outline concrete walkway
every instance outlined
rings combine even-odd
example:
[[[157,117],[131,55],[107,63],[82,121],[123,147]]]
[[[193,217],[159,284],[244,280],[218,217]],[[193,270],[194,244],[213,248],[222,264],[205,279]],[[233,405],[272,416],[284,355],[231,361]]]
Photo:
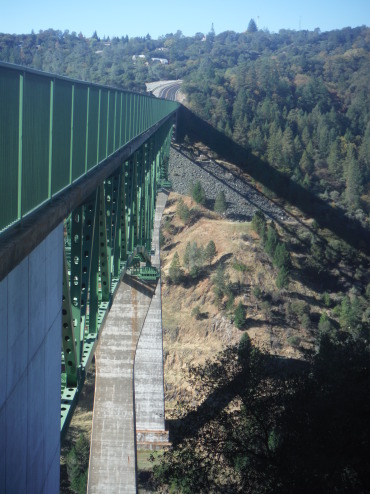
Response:
[[[114,301],[102,332],[96,354],[96,381],[87,493],[92,494],[133,494],[137,493],[136,478],[136,447],[134,405],[134,392],[133,373],[135,354],[140,334],[153,297],[154,304],[151,312],[150,321],[145,330],[147,336],[140,345],[142,355],[141,362],[136,370],[137,380],[145,384],[137,389],[140,417],[140,423],[159,431],[164,429],[164,410],[160,284],[154,297],[154,288],[125,276],[116,293]],[[159,226],[167,195],[160,193],[157,199],[153,244],[155,249],[154,264],[159,266]],[[155,391],[149,404],[146,396],[148,377],[153,375],[151,366],[155,366]],[[154,361],[159,359],[161,365],[157,367]],[[156,328],[155,334],[151,335],[151,328]],[[150,357],[147,357],[145,348],[149,350]],[[158,387],[159,380],[161,388]]]
[[[125,277],[116,294],[115,299],[107,319],[96,354],[96,376],[95,395],[88,484],[88,493],[107,494],[136,493],[136,453],[135,428],[133,408],[133,366],[135,351],[139,334],[149,307],[153,292],[143,285]]]
[[[143,449],[154,449],[168,444],[168,434],[165,430],[164,374],[163,363],[162,305],[161,300],[161,284],[159,280],[140,336],[135,359],[135,395],[136,417],[137,447]],[[152,247],[154,251],[152,258],[152,265],[160,268],[160,256],[159,233],[161,219],[168,195],[164,193],[159,193],[157,198]]]

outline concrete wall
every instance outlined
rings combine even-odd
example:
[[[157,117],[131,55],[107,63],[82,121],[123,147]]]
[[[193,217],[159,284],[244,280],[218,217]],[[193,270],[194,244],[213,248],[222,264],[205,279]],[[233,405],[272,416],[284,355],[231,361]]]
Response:
[[[61,328],[63,229],[62,223],[25,259],[0,283],[0,492],[10,494],[38,493],[59,494],[60,432]]]

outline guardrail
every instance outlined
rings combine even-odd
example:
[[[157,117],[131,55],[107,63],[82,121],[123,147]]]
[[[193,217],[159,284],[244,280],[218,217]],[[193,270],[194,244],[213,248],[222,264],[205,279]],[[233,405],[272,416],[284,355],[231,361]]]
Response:
[[[9,64],[0,63],[0,234],[28,214],[47,202],[128,143],[177,109],[178,103],[158,99],[144,94],[128,92],[114,88],[78,81]]]

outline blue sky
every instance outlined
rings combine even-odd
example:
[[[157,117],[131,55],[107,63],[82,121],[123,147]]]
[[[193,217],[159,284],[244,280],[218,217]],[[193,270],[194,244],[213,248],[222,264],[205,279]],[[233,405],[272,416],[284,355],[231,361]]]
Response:
[[[272,32],[277,32],[281,29],[307,29],[312,30],[318,27],[323,31],[370,24],[370,0],[225,0],[128,0],[113,0],[107,1],[95,0],[0,0],[0,33],[30,33],[32,29],[36,32],[50,28],[73,31],[89,36],[96,30],[99,36],[143,36],[149,33],[155,39],[162,35],[180,30],[187,36],[193,36],[196,32],[209,33],[213,22],[216,34],[228,30],[239,32],[245,31],[251,18],[254,18],[260,29],[266,28]]]

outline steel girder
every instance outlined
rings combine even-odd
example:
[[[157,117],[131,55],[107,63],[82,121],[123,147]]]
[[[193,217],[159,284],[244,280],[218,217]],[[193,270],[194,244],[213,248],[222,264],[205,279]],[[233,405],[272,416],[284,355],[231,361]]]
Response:
[[[63,301],[61,430],[63,435],[67,428],[84,381],[86,371],[91,363],[99,334],[114,298],[114,294],[120,280],[126,271],[148,282],[157,280],[159,272],[150,266],[150,256],[158,178],[163,167],[163,161],[168,157],[172,128],[171,123],[166,123],[110,177],[101,184],[85,203],[75,209],[65,223],[65,239]]]

